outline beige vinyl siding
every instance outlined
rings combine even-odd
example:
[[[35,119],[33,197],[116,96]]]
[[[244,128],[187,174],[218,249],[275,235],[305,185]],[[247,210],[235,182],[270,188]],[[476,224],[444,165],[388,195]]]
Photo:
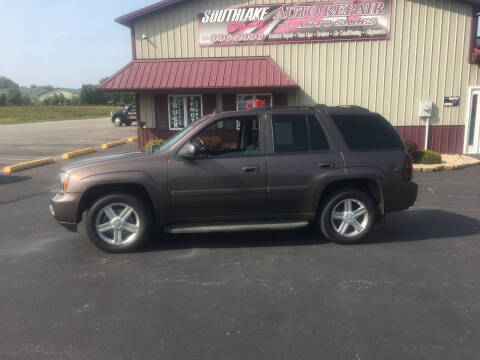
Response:
[[[153,94],[140,94],[140,112],[141,120],[145,122],[145,128],[156,128],[155,119],[155,103]]]
[[[418,118],[419,100],[432,100],[435,105],[433,125],[464,125],[466,115],[468,87],[480,84],[479,66],[469,64],[469,37],[471,29],[471,6],[463,1],[449,0],[391,0],[391,35],[389,40],[314,43],[267,44],[236,46],[198,47],[197,12],[199,8],[215,7],[219,8],[238,5],[282,3],[297,3],[289,0],[203,0],[186,2],[140,19],[135,23],[137,59],[198,57],[271,56],[301,87],[295,99],[289,96],[289,102],[300,104],[324,103],[328,105],[350,104],[363,106],[380,113],[397,126],[424,125],[423,121]],[[444,108],[443,101],[445,96],[461,96],[460,107]],[[147,34],[147,39],[142,39],[143,34]]]

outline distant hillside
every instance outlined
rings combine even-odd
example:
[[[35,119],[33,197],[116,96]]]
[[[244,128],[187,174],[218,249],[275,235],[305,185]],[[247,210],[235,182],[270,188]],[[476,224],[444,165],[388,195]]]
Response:
[[[23,94],[21,95],[25,95],[29,97],[33,100],[37,100],[46,96],[44,95],[49,95],[53,96],[54,93],[59,92],[66,93],[66,92],[70,93],[74,96],[80,96],[80,89],[58,88],[54,88],[53,90],[50,88],[37,87],[33,88],[29,87],[21,87],[17,89]],[[8,89],[0,89],[0,94],[7,93]]]
[[[6,77],[2,76],[0,76],[0,89],[13,88],[19,88],[19,85],[10,79]]]

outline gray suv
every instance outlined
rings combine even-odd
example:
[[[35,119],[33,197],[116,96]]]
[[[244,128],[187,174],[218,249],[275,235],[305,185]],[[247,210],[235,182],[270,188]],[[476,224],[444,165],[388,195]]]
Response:
[[[314,225],[330,240],[344,244],[355,243],[365,237],[375,225],[382,222],[386,213],[406,209],[413,205],[417,196],[417,186],[412,180],[412,162],[398,133],[382,116],[359,107],[330,107],[320,105],[313,107],[259,108],[247,111],[227,112],[209,115],[193,123],[159,147],[148,150],[88,159],[64,167],[58,177],[58,191],[51,200],[50,211],[61,224],[74,231],[83,217],[89,238],[98,247],[109,252],[131,251],[143,245],[158,231],[168,233],[186,233],[291,229]]]

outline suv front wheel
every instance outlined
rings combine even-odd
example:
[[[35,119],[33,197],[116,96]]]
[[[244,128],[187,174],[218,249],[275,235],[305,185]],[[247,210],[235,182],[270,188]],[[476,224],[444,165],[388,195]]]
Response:
[[[113,122],[113,124],[117,127],[121,127],[123,125],[123,121],[122,118],[117,116],[117,117],[114,118],[112,122]]]
[[[356,243],[366,236],[371,230],[376,220],[376,214],[375,205],[370,196],[361,191],[353,189],[343,189],[334,193],[328,197],[320,214],[317,222],[324,236],[330,240],[342,244],[349,244]]]
[[[92,205],[88,211],[86,217],[86,230],[90,239],[96,246],[105,251],[112,253],[118,253],[131,251],[136,249],[143,245],[147,240],[149,236],[149,231],[152,226],[152,218],[150,210],[141,199],[127,194],[113,194],[101,198]]]

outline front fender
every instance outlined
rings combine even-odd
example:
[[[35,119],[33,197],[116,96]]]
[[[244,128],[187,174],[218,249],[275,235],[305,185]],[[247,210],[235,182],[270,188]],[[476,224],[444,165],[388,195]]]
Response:
[[[143,171],[122,171],[118,172],[105,172],[87,176],[74,182],[72,188],[69,188],[69,192],[83,193],[84,194],[90,189],[94,187],[112,185],[112,187],[116,185],[138,185],[144,188],[151,200],[157,214],[161,215],[168,213],[168,210],[166,206],[168,203],[166,182],[159,180],[156,181],[147,173]]]

